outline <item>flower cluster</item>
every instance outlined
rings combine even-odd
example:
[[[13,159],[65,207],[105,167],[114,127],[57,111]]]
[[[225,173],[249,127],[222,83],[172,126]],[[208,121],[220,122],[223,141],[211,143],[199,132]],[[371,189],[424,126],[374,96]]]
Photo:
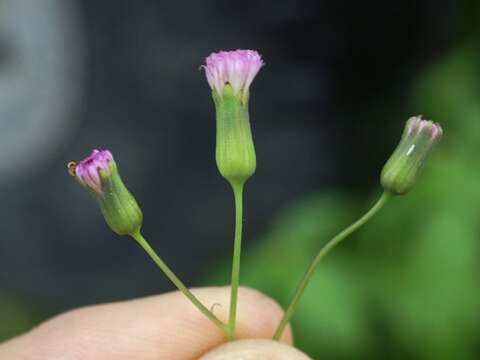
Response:
[[[250,123],[249,106],[249,87],[264,63],[260,55],[254,50],[235,50],[213,53],[206,58],[204,69],[215,107],[217,129],[215,158],[219,172],[232,186],[235,204],[235,233],[234,237],[229,318],[227,323],[222,321],[189,290],[157,254],[142,235],[143,214],[138,204],[121,179],[117,166],[110,151],[106,150],[95,150],[85,159],[78,163],[72,162],[68,164],[69,171],[79,182],[93,194],[107,223],[113,231],[120,235],[131,235],[178,289],[231,340],[235,339],[238,292],[240,277],[240,262],[243,222],[243,194],[245,182],[256,172],[256,155]],[[407,121],[400,142],[382,170],[381,181],[384,191],[373,207],[355,222],[323,245],[305,273],[274,334],[274,339],[280,339],[321,259],[338,244],[373,217],[393,195],[403,195],[412,189],[423,165],[434,146],[441,139],[443,132],[440,125],[424,118],[420,115],[411,118]]]

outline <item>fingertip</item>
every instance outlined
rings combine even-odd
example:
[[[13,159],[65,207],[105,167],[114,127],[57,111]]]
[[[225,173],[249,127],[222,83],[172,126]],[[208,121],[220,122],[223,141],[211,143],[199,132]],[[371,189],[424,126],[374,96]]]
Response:
[[[46,358],[55,358],[55,353],[74,358],[80,354],[85,358],[107,359],[112,358],[119,360],[136,358],[141,359],[183,359],[196,358],[227,341],[224,333],[194,307],[180,291],[129,301],[87,307],[65,313],[39,326],[10,344],[10,349],[21,348],[22,354],[29,354]],[[237,327],[237,335],[238,339],[256,338],[271,339],[275,330],[283,315],[283,311],[275,301],[256,290],[243,287],[239,289]],[[230,287],[193,288],[192,291],[207,308],[212,308],[216,316],[224,322],[227,322],[230,299]],[[292,340],[291,331],[287,329],[282,338],[283,342],[291,344]]]
[[[264,338],[271,339],[284,314],[284,312],[280,305],[272,298],[267,296],[259,291],[255,289],[247,287],[241,287],[239,290],[239,299],[238,318],[237,322],[238,326],[238,338]],[[280,341],[289,344],[293,344],[293,334],[289,325],[282,335]]]
[[[199,360],[253,360],[264,359],[287,360],[311,360],[309,357],[300,351],[286,344],[275,341],[263,339],[248,339],[231,342],[223,345],[202,356]]]

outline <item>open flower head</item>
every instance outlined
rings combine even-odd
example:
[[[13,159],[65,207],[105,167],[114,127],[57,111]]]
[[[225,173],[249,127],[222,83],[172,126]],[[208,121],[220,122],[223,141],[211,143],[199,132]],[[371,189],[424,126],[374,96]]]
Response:
[[[217,131],[216,142],[216,160],[218,168],[223,177],[232,184],[245,182],[254,172],[256,168],[256,156],[251,132],[248,107],[249,88],[257,73],[264,64],[262,58],[255,50],[235,50],[233,51],[222,51],[210,54],[202,67],[205,71],[208,82],[212,90],[212,96],[216,110]]]
[[[222,51],[210,54],[206,59],[206,64],[201,67],[205,70],[208,83],[212,89],[221,95],[226,84],[230,84],[233,90],[234,95],[237,95],[240,91],[244,92],[248,92],[250,85],[258,72],[264,63],[259,53],[253,50],[235,50],[233,51]]]
[[[80,183],[95,192],[99,194],[103,193],[102,186],[102,177],[108,176],[110,175],[115,164],[113,157],[110,151],[106,150],[95,150],[88,157],[76,164],[74,171],[74,174]]]

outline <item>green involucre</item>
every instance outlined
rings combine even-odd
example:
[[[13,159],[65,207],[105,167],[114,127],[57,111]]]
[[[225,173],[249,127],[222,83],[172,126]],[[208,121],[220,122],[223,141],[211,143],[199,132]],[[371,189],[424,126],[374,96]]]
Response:
[[[107,174],[100,170],[102,182],[102,188],[103,190],[101,194],[94,194],[105,219],[110,228],[116,233],[120,235],[131,235],[139,232],[143,221],[143,214],[135,199],[125,186],[118,172],[116,165],[112,163],[111,168],[111,173]]]
[[[407,193],[412,189],[421,170],[431,150],[439,140],[432,137],[432,123],[428,123],[422,131],[411,133],[408,130],[410,120],[407,124],[401,140],[397,147],[383,168],[381,175],[381,183],[384,189],[395,195],[403,195]]]
[[[216,122],[217,126],[216,139],[216,162],[221,175],[231,183],[235,183],[239,184],[243,183],[255,172],[256,166],[256,155],[251,132],[248,109],[248,93],[241,92],[235,96],[232,87],[226,84],[221,95],[214,90],[213,97],[216,108]]]

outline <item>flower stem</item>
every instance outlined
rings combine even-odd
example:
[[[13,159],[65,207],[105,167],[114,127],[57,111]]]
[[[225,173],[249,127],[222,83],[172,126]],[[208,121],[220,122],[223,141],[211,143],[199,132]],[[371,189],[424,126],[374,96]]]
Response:
[[[183,283],[173,272],[166,264],[156,253],[146,240],[141,234],[142,233],[138,232],[132,235],[132,236],[147,253],[169,279],[202,313],[218,327],[228,336],[227,325],[220,320],[207,308],[201,303],[198,299]]]
[[[377,213],[391,196],[388,192],[385,191],[370,210],[355,222],[334,237],[322,247],[311,263],[303,277],[286,311],[274,334],[273,339],[278,341],[290,320],[306,288],[314,273],[316,268],[323,257],[327,255],[334,247],[363,225]]]
[[[244,183],[240,182],[236,183],[232,182],[232,187],[234,195],[235,205],[235,230],[234,245],[231,280],[231,289],[230,306],[228,328],[228,336],[229,340],[234,340],[235,336],[236,318],[237,308],[238,292],[240,272],[241,245],[242,239],[243,208],[243,191]]]

